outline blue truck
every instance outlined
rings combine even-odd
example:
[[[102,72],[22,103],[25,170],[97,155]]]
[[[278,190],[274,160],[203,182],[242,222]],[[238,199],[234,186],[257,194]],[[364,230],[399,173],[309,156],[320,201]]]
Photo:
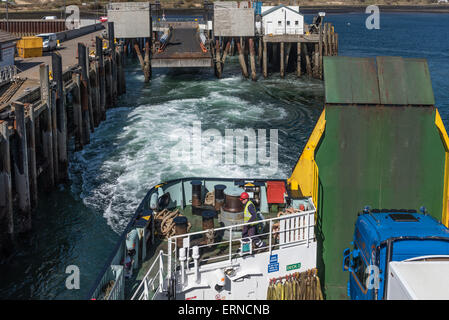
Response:
[[[366,207],[359,214],[355,224],[355,229],[352,244],[352,251],[348,248],[343,251],[343,271],[349,271],[348,295],[351,299],[360,300],[405,299],[449,299],[449,229],[427,213],[424,207],[420,208],[421,214],[415,210],[373,209]]]

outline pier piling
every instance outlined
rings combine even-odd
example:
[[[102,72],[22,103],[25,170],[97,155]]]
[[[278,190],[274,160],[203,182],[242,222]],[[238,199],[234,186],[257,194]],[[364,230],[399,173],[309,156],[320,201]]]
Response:
[[[88,76],[87,69],[87,63],[86,48],[84,44],[80,43],[78,45],[78,63],[81,69],[80,85],[80,89],[82,112],[82,129],[83,135],[82,144],[85,145],[90,143],[90,138],[91,126],[89,106]]]
[[[47,65],[41,64],[39,68],[40,78],[40,86],[41,102],[45,105],[45,109],[43,112],[43,117],[44,121],[42,138],[43,148],[44,157],[47,164],[47,169],[45,174],[46,186],[47,189],[51,189],[55,185],[54,162],[54,157],[53,136],[52,113],[52,103],[50,86],[49,77],[49,66]]]
[[[15,119],[14,126],[16,133],[14,137],[14,142],[12,146],[12,154],[14,162],[14,172],[15,188],[18,198],[19,227],[17,231],[21,233],[31,230],[31,208],[30,185],[28,159],[27,136],[25,118],[25,108],[24,104],[15,101],[12,105],[14,112]]]
[[[58,178],[58,182],[65,181],[68,177],[67,171],[68,169],[67,137],[67,123],[65,105],[65,98],[63,80],[62,63],[62,59],[60,53],[52,53],[52,72],[54,81],[56,84],[56,98],[55,102],[57,122],[57,135],[58,157],[58,167],[59,171]]]
[[[0,254],[6,255],[12,241],[14,232],[13,213],[13,197],[12,186],[10,154],[10,129],[7,121],[0,120],[0,242]]]

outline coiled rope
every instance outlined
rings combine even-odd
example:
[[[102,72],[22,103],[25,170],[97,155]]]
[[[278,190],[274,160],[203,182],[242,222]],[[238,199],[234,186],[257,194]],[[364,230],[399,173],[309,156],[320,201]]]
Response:
[[[175,235],[176,232],[175,227],[174,218],[179,216],[183,216],[179,210],[179,209],[173,210],[175,211],[170,211],[166,209],[155,213],[154,218],[155,216],[155,225],[156,233],[160,238],[164,238],[166,239],[170,237]],[[188,221],[187,232],[189,232],[191,228],[191,223]]]

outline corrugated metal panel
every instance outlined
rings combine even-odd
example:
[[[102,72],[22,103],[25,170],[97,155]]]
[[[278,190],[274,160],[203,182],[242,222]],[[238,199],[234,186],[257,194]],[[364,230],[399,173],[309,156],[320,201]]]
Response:
[[[327,103],[351,104],[416,105],[434,105],[435,103],[430,76],[426,60],[409,58],[393,57],[364,58],[340,57],[324,57],[325,97]]]
[[[425,59],[404,59],[400,57],[377,57],[377,63],[381,104],[417,105],[434,105],[435,103],[431,82],[429,70]]]
[[[338,56],[339,57],[324,57],[325,96],[327,103],[358,104],[380,104],[379,91],[375,61],[373,58],[358,58]]]

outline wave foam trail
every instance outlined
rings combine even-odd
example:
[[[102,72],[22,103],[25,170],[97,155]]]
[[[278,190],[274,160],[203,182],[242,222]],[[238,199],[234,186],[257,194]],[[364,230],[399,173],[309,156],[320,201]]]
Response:
[[[91,143],[80,152],[74,153],[70,171],[73,183],[72,192],[78,192],[85,205],[100,212],[114,231],[121,232],[148,190],[153,186],[163,181],[180,177],[197,176],[248,178],[286,178],[292,167],[292,158],[296,158],[303,141],[297,141],[296,146],[282,146],[289,142],[285,135],[297,134],[311,118],[317,117],[318,113],[299,102],[293,100],[279,101],[276,97],[282,89],[282,82],[260,84],[242,80],[238,77],[217,81],[210,81],[200,78],[190,82],[183,80],[177,83],[173,76],[165,76],[152,82],[152,90],[142,92],[137,84],[141,80],[137,77],[132,81],[136,81],[135,90],[130,82],[129,97],[123,99],[128,106],[108,110],[107,119],[95,131],[91,138]],[[258,129],[266,129],[267,151],[271,147],[284,155],[275,158],[276,163],[264,164],[257,162],[248,164],[248,154],[243,152],[257,153],[256,149],[249,145],[248,137],[243,146],[232,148],[232,142],[225,139],[226,133],[229,129],[235,130],[240,129],[259,133]],[[194,131],[195,124],[200,124],[202,133],[214,132],[220,135],[216,140],[204,136],[202,141],[202,159],[198,162],[187,161],[185,155],[195,158]],[[235,160],[229,164],[225,163],[225,150],[233,150],[234,154],[245,154],[246,164]],[[130,105],[130,99],[138,94],[132,90],[140,91],[137,107]],[[270,129],[277,130],[279,137],[270,144]],[[179,147],[185,151],[181,156],[176,156],[176,151]],[[292,82],[285,80],[284,85],[292,86]],[[165,102],[160,96],[166,93]],[[314,123],[309,124],[311,132]],[[301,128],[295,127],[302,122]],[[288,155],[293,151],[295,156]]]

